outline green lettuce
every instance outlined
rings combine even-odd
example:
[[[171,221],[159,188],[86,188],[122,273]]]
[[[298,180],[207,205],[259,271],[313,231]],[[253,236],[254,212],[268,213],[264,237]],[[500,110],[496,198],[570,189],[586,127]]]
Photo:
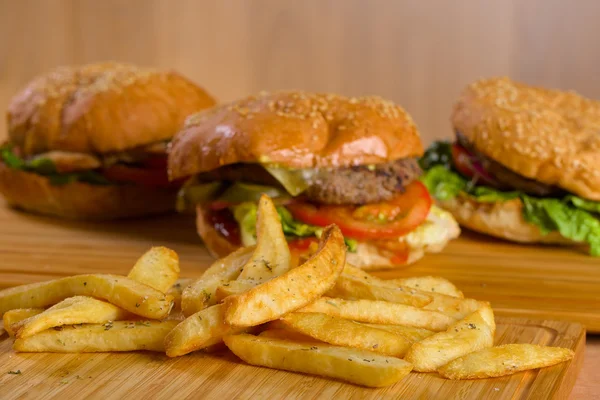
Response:
[[[245,246],[256,244],[256,233],[257,207],[256,203],[251,202],[247,202],[232,207],[234,218],[239,223],[242,242]],[[303,223],[294,219],[291,213],[283,206],[276,207],[282,226],[283,231],[287,238],[309,237],[313,236],[320,237],[324,228]],[[344,238],[349,252],[355,252],[358,244],[356,240]]]
[[[440,200],[446,200],[451,199],[461,194],[468,196],[479,202],[500,202],[520,198],[524,205],[523,214],[525,220],[539,227],[540,231],[545,234],[557,231],[564,237],[572,240],[589,244],[591,256],[600,256],[600,222],[594,214],[600,212],[600,203],[584,199],[573,195],[569,195],[562,198],[543,198],[533,197],[521,192],[516,191],[506,192],[483,186],[474,186],[466,178],[442,165],[438,164],[431,167],[421,179],[434,197]]]
[[[48,178],[50,183],[54,185],[61,185],[78,181],[93,184],[103,185],[112,183],[102,175],[95,171],[89,170],[65,173],[58,172],[54,163],[49,159],[40,157],[29,160],[24,160],[13,151],[11,147],[3,145],[0,149],[0,160],[5,163],[8,167],[38,174]]]

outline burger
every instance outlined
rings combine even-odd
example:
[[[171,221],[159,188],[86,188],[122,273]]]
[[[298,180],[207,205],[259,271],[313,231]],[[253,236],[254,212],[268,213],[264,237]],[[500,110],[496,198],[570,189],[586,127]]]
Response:
[[[264,93],[200,112],[188,118],[183,129],[173,139],[169,152],[169,175],[172,180],[187,179],[180,193],[180,209],[195,209],[198,232],[213,255],[222,256],[241,246],[252,245],[256,240],[255,223],[257,216],[256,202],[262,193],[268,194],[276,203],[283,229],[293,253],[298,255],[310,251],[325,226],[336,223],[344,234],[348,250],[348,261],[363,268],[388,268],[409,264],[421,258],[426,251],[439,252],[448,241],[459,234],[458,225],[449,214],[434,206],[426,188],[419,180],[421,170],[417,161],[423,150],[418,130],[410,117],[401,107],[377,97],[349,98],[335,95],[298,92]]]
[[[0,147],[0,192],[10,205],[27,211],[66,218],[91,220],[133,217],[166,212],[174,209],[177,192],[181,183],[167,181],[167,143],[181,127],[187,115],[214,105],[214,99],[202,89],[177,73],[139,68],[135,66],[113,63],[104,63],[75,67],[61,67],[35,79],[11,100],[7,112],[8,141]]]
[[[538,88],[514,82],[507,78],[494,78],[475,82],[464,90],[457,101],[451,118],[457,138],[453,143],[438,142],[429,148],[420,163],[426,171],[423,180],[440,205],[451,212],[463,227],[497,237],[523,243],[575,244],[589,245],[591,255],[600,256],[600,102],[588,99],[574,93]]]

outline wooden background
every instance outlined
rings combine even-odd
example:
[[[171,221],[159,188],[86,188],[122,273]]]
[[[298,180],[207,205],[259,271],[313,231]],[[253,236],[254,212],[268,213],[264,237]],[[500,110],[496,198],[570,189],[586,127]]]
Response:
[[[401,103],[412,113],[427,141],[451,134],[448,118],[453,100],[463,85],[476,78],[494,75],[506,75],[532,83],[575,90],[600,99],[600,48],[599,43],[600,0],[565,1],[561,0],[427,0],[219,0],[0,0],[0,108],[4,110],[10,98],[21,86],[35,75],[59,64],[82,63],[111,59],[177,69],[207,88],[222,100],[229,100],[255,91],[291,88],[340,92],[346,94],[379,94]],[[5,133],[4,124],[0,124],[0,139]]]

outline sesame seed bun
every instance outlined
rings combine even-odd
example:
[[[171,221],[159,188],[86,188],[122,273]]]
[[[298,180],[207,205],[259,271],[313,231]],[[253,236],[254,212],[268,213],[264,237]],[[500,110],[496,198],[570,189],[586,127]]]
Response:
[[[52,185],[47,178],[36,174],[10,168],[0,162],[0,192],[5,198],[8,204],[16,208],[35,213],[56,216],[69,219],[90,220],[107,220],[143,216],[147,215],[165,213],[173,210],[176,199],[177,190],[157,189],[133,185],[93,185],[79,182],[75,182],[62,185]]]
[[[460,225],[477,232],[503,239],[524,243],[565,244],[577,244],[572,241],[561,236],[557,231],[544,235],[536,225],[528,223],[522,216],[523,203],[519,198],[503,202],[481,203],[460,195],[449,200],[438,201],[439,205],[451,213]]]
[[[600,201],[600,102],[588,99],[571,92],[543,89],[514,82],[506,78],[492,78],[473,83],[464,90],[455,106],[452,118],[453,125],[479,152],[521,175],[549,185],[554,185],[591,200]]]
[[[181,127],[187,115],[216,104],[214,99],[203,90],[175,72],[146,69],[126,64],[105,63],[73,67],[61,67],[35,79],[11,100],[7,114],[8,133],[11,143],[17,145],[25,157],[53,150],[99,154],[121,151],[151,143],[170,139]]]
[[[264,93],[203,111],[190,117],[183,128],[172,141],[169,158],[169,175],[174,179],[212,170],[225,165],[237,163],[255,163],[274,164],[290,168],[339,167],[384,163],[403,158],[420,156],[423,152],[418,130],[411,118],[401,107],[377,97],[349,98],[335,95],[298,92]]]

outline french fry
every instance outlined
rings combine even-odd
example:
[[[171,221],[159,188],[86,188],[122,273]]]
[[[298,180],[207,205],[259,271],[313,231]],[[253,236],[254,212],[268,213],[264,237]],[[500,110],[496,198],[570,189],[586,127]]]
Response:
[[[239,295],[227,297],[224,301],[226,308],[224,321],[228,324],[238,326],[255,326],[273,320],[307,305],[314,301],[333,286],[343,268],[345,260],[345,245],[343,237],[338,227],[334,225],[325,228],[321,237],[319,249],[307,262],[279,276],[257,286]]]
[[[462,319],[478,310],[479,308],[490,307],[490,303],[469,298],[462,298],[439,294],[432,294],[433,301],[422,308],[429,310],[434,310],[449,316],[458,320]]]
[[[292,341],[256,336],[245,334],[226,336],[224,340],[228,348],[237,356],[249,364],[266,367],[329,377],[368,387],[381,387],[390,385],[397,382],[406,376],[413,369],[410,364],[398,358],[383,356],[372,352],[324,344],[310,343],[297,343]]]
[[[184,315],[189,316],[208,307],[217,303],[215,296],[216,289],[221,285],[237,278],[241,272],[244,265],[248,262],[254,251],[254,247],[245,247],[237,250],[225,257],[216,261],[206,270],[201,278],[192,282],[183,290],[181,298],[181,307]]]
[[[479,310],[471,315],[449,327],[447,331],[438,333],[412,345],[405,357],[406,360],[414,365],[415,371],[424,372],[431,372],[446,364],[452,360],[474,351],[493,346],[495,328],[493,328],[486,322],[494,312],[488,307]]]
[[[128,318],[131,314],[112,304],[86,296],[75,296],[62,301],[42,312],[12,325],[11,327],[14,331],[17,338],[25,338],[50,328],[66,325],[85,324],[101,324],[110,321],[122,320]]]
[[[291,255],[283,231],[278,213],[272,201],[268,196],[263,194],[259,200],[258,207],[258,214],[256,226],[257,236],[257,242],[255,250],[250,259],[244,266],[242,271],[238,278],[242,280],[254,280],[258,284],[281,275],[289,270],[291,266]]]
[[[152,319],[163,319],[168,315],[173,303],[173,298],[155,289],[123,276],[104,274],[91,274],[87,275],[79,275],[48,281],[19,286],[0,291],[0,314],[4,314],[8,310],[20,308],[39,308],[55,304],[67,298],[75,296],[89,296],[105,300],[136,315]]]
[[[350,264],[346,262],[344,269],[342,273],[345,275],[354,277],[366,281],[364,282],[380,285],[382,285],[382,282],[389,282],[374,276],[361,269]],[[391,288],[398,285],[390,285]]]
[[[256,282],[249,280],[235,280],[224,283],[218,287],[215,292],[215,296],[217,303],[221,302],[227,297],[244,293],[245,292],[256,286]]]
[[[291,329],[320,341],[335,345],[357,348],[371,351],[385,355],[397,357],[402,357],[410,347],[412,343],[403,336],[345,319],[330,316],[320,313],[289,313],[280,320]]]
[[[448,295],[449,296],[463,298],[464,294],[452,283],[445,278],[432,276],[423,276],[419,277],[415,277],[395,279],[388,280],[384,280],[387,284],[401,286],[406,286],[414,288],[424,292],[429,292]]]
[[[297,342],[316,343],[323,343],[323,342],[303,334],[286,328],[287,329],[268,329],[260,333],[259,336],[267,338],[286,340]]]
[[[181,301],[182,295],[184,288],[191,284],[192,280],[188,278],[178,279],[173,285],[167,292],[167,294],[173,297],[174,306],[172,308],[181,310]]]
[[[394,334],[402,336],[410,342],[413,343],[418,342],[436,333],[426,329],[409,326],[401,325],[379,324],[361,323],[374,328],[385,330]]]
[[[58,330],[50,329],[25,338],[17,338],[14,343],[14,350],[20,352],[46,352],[69,353],[100,352],[117,352],[143,350],[164,352],[164,339],[167,333],[171,331],[177,323],[176,321],[115,321],[102,324],[89,324],[69,326],[65,326]]]
[[[172,357],[180,356],[194,351],[214,345],[221,342],[223,337],[227,335],[243,332],[245,328],[238,328],[224,323],[224,311],[225,307],[221,304],[217,304],[200,311],[188,317],[177,325],[165,338],[165,346],[167,356]]]
[[[9,335],[12,337],[16,334],[12,328],[13,325],[19,323],[19,322],[36,315],[41,313],[45,310],[42,308],[30,308],[28,309],[16,309],[10,310],[4,313],[3,318],[3,322],[4,328]]]
[[[435,311],[425,310],[402,304],[371,300],[348,300],[326,297],[322,297],[311,304],[297,311],[300,312],[318,312],[337,317],[363,322],[382,324],[407,325],[434,331],[441,331],[447,329],[455,320],[450,317]]]
[[[178,279],[180,271],[179,262],[179,258],[176,252],[165,247],[153,247],[142,255],[137,261],[129,273],[128,278],[149,286],[165,294]]]
[[[438,370],[441,376],[450,379],[473,379],[497,377],[513,374],[522,371],[546,367],[570,360],[574,357],[574,351],[565,348],[540,346],[532,344],[508,344],[473,352],[453,360]]]
[[[400,286],[396,287],[390,287],[380,286],[372,282],[368,282],[364,279],[343,272],[338,279],[334,287],[326,294],[330,297],[335,297],[353,300],[363,299],[372,300],[378,300],[409,305],[419,308],[423,307],[432,302],[433,297],[418,291],[413,288]]]

